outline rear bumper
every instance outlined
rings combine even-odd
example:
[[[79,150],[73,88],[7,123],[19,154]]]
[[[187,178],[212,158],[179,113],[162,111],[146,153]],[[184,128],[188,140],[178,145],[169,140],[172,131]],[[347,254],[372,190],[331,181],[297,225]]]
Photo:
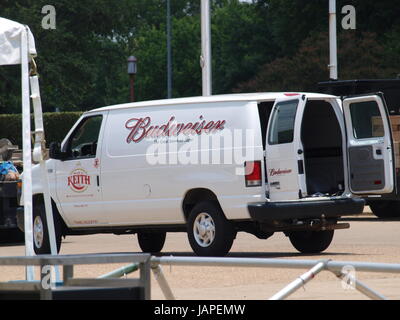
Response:
[[[353,215],[362,213],[365,205],[365,200],[360,198],[345,198],[345,199],[305,201],[277,202],[248,203],[248,210],[252,220],[259,222],[266,222],[296,219],[304,219],[321,218],[323,214],[325,218],[337,218],[344,215]]]

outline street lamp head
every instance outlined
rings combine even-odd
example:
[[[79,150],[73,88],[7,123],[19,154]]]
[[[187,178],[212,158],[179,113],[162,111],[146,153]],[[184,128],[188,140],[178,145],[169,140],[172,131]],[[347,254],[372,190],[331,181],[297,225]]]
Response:
[[[130,56],[128,59],[128,73],[129,75],[133,75],[137,73],[137,58],[133,56]]]

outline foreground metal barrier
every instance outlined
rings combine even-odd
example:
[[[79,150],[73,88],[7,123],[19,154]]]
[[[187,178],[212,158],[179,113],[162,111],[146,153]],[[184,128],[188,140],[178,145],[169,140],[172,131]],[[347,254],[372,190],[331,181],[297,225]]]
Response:
[[[150,272],[152,271],[166,299],[171,300],[176,299],[162,271],[162,265],[173,266],[195,266],[255,267],[297,269],[310,269],[270,298],[270,300],[280,300],[285,299],[314,278],[319,273],[323,271],[331,272],[346,284],[350,284],[361,293],[372,299],[381,300],[386,298],[357,279],[351,274],[351,270],[359,272],[394,273],[400,273],[400,264],[375,263],[323,260],[298,260],[255,258],[236,258],[188,257],[157,257],[146,254],[94,254],[92,255],[63,255],[53,256],[49,255],[30,257],[0,257],[0,265],[40,266],[41,274],[40,281],[32,282],[23,281],[0,283],[0,299],[9,292],[16,293],[15,297],[24,292],[35,292],[42,299],[62,298],[62,294],[70,292],[69,298],[81,299],[70,294],[79,293],[76,288],[131,288],[136,287],[142,290],[138,297],[144,299],[150,299]],[[77,264],[125,263],[130,262],[132,263],[94,279],[73,278],[73,267]],[[49,266],[63,266],[63,282],[55,286],[46,286],[49,282]],[[117,279],[137,270],[141,270],[138,278]]]
[[[151,278],[150,269],[150,254],[88,254],[84,255],[48,255],[13,257],[0,257],[0,266],[39,266],[40,270],[40,281],[22,281],[0,282],[0,299],[40,299],[44,300],[57,299],[97,299],[101,298],[114,299],[150,299],[150,282]],[[85,265],[119,263],[127,263],[129,262],[135,264],[122,268],[98,278],[74,278],[74,265]],[[63,281],[59,283],[51,283],[51,266],[62,266],[63,274]],[[124,275],[137,269],[141,270],[138,278],[122,279],[115,279]]]
[[[395,273],[400,273],[400,264],[375,263],[342,261],[322,260],[318,261],[314,260],[296,260],[274,259],[250,258],[230,258],[194,257],[153,257],[151,259],[151,268],[166,299],[171,300],[175,298],[162,271],[161,265],[176,266],[203,266],[250,267],[280,268],[295,269],[310,269],[280,291],[271,297],[270,300],[281,300],[286,298],[310,281],[321,271],[327,271],[331,272],[341,280],[353,284],[354,288],[371,299],[380,300],[387,298],[370,288],[355,278],[346,270],[350,267],[358,272]]]

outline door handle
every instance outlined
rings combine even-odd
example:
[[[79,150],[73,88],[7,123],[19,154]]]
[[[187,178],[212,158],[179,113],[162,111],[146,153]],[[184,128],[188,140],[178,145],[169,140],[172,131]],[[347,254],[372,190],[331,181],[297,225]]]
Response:
[[[98,174],[96,177],[97,185],[98,188],[100,186],[100,182]]]
[[[280,189],[280,182],[278,181],[274,182],[272,182],[271,181],[270,186],[275,188],[277,189]]]
[[[298,160],[298,173],[300,174],[304,174],[304,165],[303,160]]]

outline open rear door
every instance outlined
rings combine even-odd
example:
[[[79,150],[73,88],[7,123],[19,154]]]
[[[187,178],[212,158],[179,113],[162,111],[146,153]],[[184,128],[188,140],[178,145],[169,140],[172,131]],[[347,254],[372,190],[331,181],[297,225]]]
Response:
[[[305,105],[307,100],[305,95],[295,94],[286,94],[285,96],[276,100],[269,121],[266,140],[266,157],[267,177],[269,185],[269,197],[271,201],[290,200],[296,200],[306,194],[306,188],[304,166],[304,154],[299,132],[301,127],[301,122]]]
[[[394,157],[390,123],[387,109],[383,98],[379,95],[365,95],[361,96],[347,97],[343,99],[343,105],[347,134],[347,143],[349,171],[349,183],[350,191],[355,194],[386,194],[391,193],[395,190]]]

